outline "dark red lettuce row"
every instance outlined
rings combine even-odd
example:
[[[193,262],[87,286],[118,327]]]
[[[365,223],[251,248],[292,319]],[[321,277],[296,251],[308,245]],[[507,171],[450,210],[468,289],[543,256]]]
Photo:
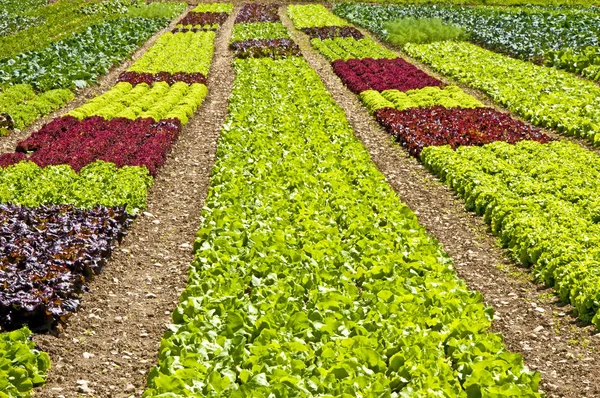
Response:
[[[118,80],[120,82],[127,82],[133,85],[136,85],[141,83],[145,83],[149,85],[156,82],[166,82],[170,85],[180,82],[184,82],[189,85],[195,83],[206,84],[206,77],[201,72],[178,72],[174,73],[164,72],[153,73],[139,72],[125,71],[120,74]]]
[[[535,127],[512,118],[509,114],[503,113],[490,108],[456,108],[448,109],[442,106],[421,108],[411,108],[404,110],[398,110],[391,108],[383,108],[375,111],[375,119],[390,133],[415,157],[419,157],[423,147],[449,145],[454,149],[460,146],[473,145],[482,145],[497,141],[512,143],[524,140],[532,140],[545,143],[555,140]]]
[[[337,26],[329,26],[327,27],[321,27],[305,28],[301,29],[305,34],[309,35],[311,39],[317,38],[323,40],[328,39],[332,39],[338,37],[350,37],[359,40],[365,37],[359,30],[354,27],[346,26],[341,27]]]
[[[188,25],[210,25],[215,24],[222,25],[227,19],[229,14],[224,12],[190,12],[177,24]]]
[[[241,9],[236,18],[235,23],[269,22],[276,22],[280,21],[278,10],[279,6],[276,4],[250,3],[252,4],[244,4]]]
[[[347,61],[339,60],[332,62],[332,66],[334,71],[351,91],[358,93],[371,89],[380,92],[393,89],[401,91],[405,91],[424,88],[424,87],[433,86],[444,87],[443,83],[437,79],[430,76],[426,73],[401,58],[389,59],[377,59],[367,58],[365,59],[351,59]]]
[[[301,52],[299,47],[292,39],[252,39],[229,44],[231,50],[233,50],[235,56],[239,58],[253,58],[268,57],[276,59],[291,56],[301,56]]]
[[[122,208],[108,208],[100,206],[90,210],[76,209],[69,205],[32,208],[2,204],[0,208],[0,292],[0,327],[12,329],[26,325],[35,330],[48,330],[58,323],[63,323],[79,306],[82,294],[86,289],[86,283],[91,276],[100,272],[117,244],[125,234],[125,230],[132,221],[132,217]]]
[[[216,30],[208,27],[206,28],[175,28],[170,32],[175,33],[183,33],[190,32],[194,33],[203,32],[212,31]]]
[[[134,120],[123,118],[108,120],[98,116],[94,116],[81,120],[69,116],[65,116],[52,121],[26,139],[18,143],[16,151],[22,154],[0,154],[0,164],[6,166],[27,158],[42,167],[53,165],[68,164],[76,171],[97,160],[114,163],[117,167],[130,166],[146,166],[153,176],[165,162],[167,154],[181,131],[181,122],[175,118],[156,122],[150,118],[139,118]],[[29,157],[24,156],[28,152],[33,152]]]

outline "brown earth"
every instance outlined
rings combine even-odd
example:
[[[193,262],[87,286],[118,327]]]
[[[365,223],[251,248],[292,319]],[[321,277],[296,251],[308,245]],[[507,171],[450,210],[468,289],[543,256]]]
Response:
[[[156,364],[160,340],[170,320],[170,316],[186,283],[189,264],[193,261],[192,245],[201,222],[201,212],[206,195],[220,130],[226,116],[229,96],[233,82],[232,59],[227,49],[235,12],[219,31],[208,81],[209,93],[202,106],[183,131],[178,142],[174,146],[166,164],[160,171],[149,195],[147,212],[140,215],[102,274],[90,283],[90,293],[85,296],[80,311],[70,318],[67,326],[57,338],[51,335],[39,335],[34,338],[39,347],[50,354],[53,364],[46,386],[36,390],[36,397],[76,397],[81,395],[99,397],[123,397],[140,395],[144,388],[148,371]]]
[[[415,212],[420,222],[444,247],[454,260],[457,272],[470,288],[481,292],[487,304],[495,308],[496,314],[492,330],[503,334],[508,349],[522,354],[527,365],[542,374],[541,388],[551,397],[600,397],[600,368],[600,334],[595,334],[593,327],[580,325],[569,306],[559,302],[549,289],[534,283],[528,270],[521,268],[508,258],[481,218],[465,211],[464,202],[405,151],[375,121],[353,93],[347,89],[333,72],[329,63],[311,47],[308,37],[294,28],[282,9],[282,19],[309,63],[317,72],[336,101],[344,110],[357,136],[364,144],[374,162],[403,201]],[[455,83],[436,75],[449,84]]]

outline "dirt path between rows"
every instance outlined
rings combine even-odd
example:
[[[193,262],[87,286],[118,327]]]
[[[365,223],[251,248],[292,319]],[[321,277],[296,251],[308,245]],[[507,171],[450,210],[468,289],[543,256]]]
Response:
[[[139,396],[143,391],[148,371],[156,364],[160,340],[170,320],[170,316],[187,281],[188,267],[193,258],[192,245],[201,222],[201,212],[206,195],[221,127],[226,117],[228,102],[234,78],[228,45],[235,16],[235,11],[218,32],[213,62],[208,78],[209,93],[202,106],[187,126],[174,146],[166,164],[155,180],[148,202],[147,212],[139,217],[105,269],[90,285],[90,293],[85,296],[80,310],[69,320],[68,325],[60,337],[41,335],[34,337],[37,344],[49,354],[53,363],[46,386],[36,390],[36,397],[75,397],[83,395],[98,397],[122,397]]]
[[[488,304],[497,311],[492,331],[503,333],[508,348],[523,355],[528,366],[542,374],[541,388],[551,397],[600,397],[600,368],[600,334],[594,336],[593,328],[579,326],[569,307],[557,302],[551,291],[532,282],[529,271],[514,265],[499,247],[481,218],[466,212],[463,201],[432,175],[415,159],[409,156],[375,121],[353,93],[347,89],[333,72],[329,63],[311,47],[308,36],[294,29],[291,21],[286,17],[283,6],[281,12],[282,20],[301,49],[307,61],[316,70],[335,100],[343,109],[357,136],[369,151],[372,159],[404,202],[416,213],[420,222],[430,234],[438,239],[454,260],[458,275],[474,290],[480,291]]]

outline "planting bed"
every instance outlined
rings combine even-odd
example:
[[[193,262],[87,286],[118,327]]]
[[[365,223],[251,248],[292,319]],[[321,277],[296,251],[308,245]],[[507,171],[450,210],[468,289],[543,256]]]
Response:
[[[346,396],[563,397],[600,396],[599,376],[600,346],[592,331],[600,329],[599,211],[597,154],[579,140],[562,140],[549,129],[599,142],[597,85],[585,78],[595,79],[597,8],[552,6],[472,7],[425,5],[346,5],[250,3],[201,3],[190,7],[172,2],[136,3],[129,0],[61,0],[50,6],[40,0],[8,1],[6,11],[0,10],[0,134],[24,128],[42,115],[59,110],[54,116],[6,140],[0,159],[0,397],[30,397],[35,386],[40,397]],[[77,89],[89,85],[177,15],[171,23],[128,62],[112,72],[99,89],[88,89],[72,104],[59,111]],[[351,23],[374,30],[382,39],[402,44],[406,59]],[[509,109],[492,107],[480,90]],[[388,23],[401,16],[421,19]],[[23,53],[13,48],[21,37]]]
[[[353,134],[341,109],[335,104],[315,72],[299,56],[275,60],[267,57],[235,60],[236,78],[203,217],[195,245],[196,255],[185,292],[173,316],[174,325],[162,341],[158,366],[150,373],[145,396],[263,395],[267,394],[352,396],[409,390],[417,394],[449,392],[453,395],[464,394],[463,387],[483,394],[498,388],[521,395],[537,396],[538,375],[525,369],[519,356],[506,352],[500,337],[486,332],[490,322],[480,296],[469,292],[452,271],[451,261],[418,224],[414,215],[397,198]],[[491,377],[483,381],[472,370],[459,374],[457,369],[484,369]],[[468,342],[479,343],[476,356],[472,347]]]

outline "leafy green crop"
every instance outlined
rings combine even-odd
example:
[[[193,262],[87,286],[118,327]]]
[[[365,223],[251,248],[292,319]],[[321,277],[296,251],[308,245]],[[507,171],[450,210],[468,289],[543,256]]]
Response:
[[[403,18],[439,18],[449,23],[461,26],[468,31],[473,41],[495,50],[525,59],[545,60],[547,64],[563,68],[595,80],[600,80],[600,56],[598,50],[600,31],[600,14],[597,8],[587,8],[522,7],[514,9],[503,7],[470,7],[427,5],[378,6],[342,4],[334,7],[335,13],[372,30],[383,38],[401,46],[408,42],[419,43],[418,37],[408,35],[405,30],[393,31],[394,21]]]
[[[22,15],[35,19],[36,23],[9,36],[0,37],[0,59],[14,56],[29,51],[40,51],[54,42],[67,39],[71,36],[84,30],[90,26],[104,22],[109,18],[119,18],[120,14],[112,15],[100,14],[84,14],[84,9],[92,4],[100,2],[97,0],[87,2],[83,0],[64,0],[42,7],[36,8]]]
[[[469,37],[464,29],[458,26],[448,24],[438,18],[422,18],[418,19],[412,18],[404,18],[402,19],[390,21],[385,24],[388,40],[393,44],[400,46],[409,43],[428,43],[437,41],[454,40],[465,40]]]
[[[196,12],[208,12],[221,13],[219,12],[231,13],[233,10],[233,3],[200,3],[191,11]]]
[[[267,39],[290,38],[287,30],[283,24],[279,22],[259,22],[257,23],[242,23],[234,25],[231,42],[235,42],[253,39]]]
[[[144,3],[129,7],[126,14],[129,17],[153,18],[166,19],[170,20],[182,14],[186,10],[187,6],[185,2],[179,2],[169,1],[167,2],[154,2],[147,4]]]
[[[161,72],[200,72],[207,76],[214,51],[215,32],[211,31],[204,32],[182,32],[173,34],[169,32],[163,34],[145,54],[128,69],[129,71],[154,73]]]
[[[144,83],[133,86],[126,82],[120,82],[110,90],[68,113],[70,115],[81,119],[91,116],[101,116],[107,119],[122,117],[133,119],[140,117],[147,118],[152,118],[157,121],[163,119],[177,118],[185,125],[208,93],[207,87],[203,84],[195,83],[188,86],[185,82],[178,82],[170,86],[167,82],[158,82],[149,86]]]
[[[317,27],[334,26],[347,26],[348,24],[346,21],[334,15],[326,8],[322,5],[291,5],[287,7],[287,13],[297,29]]]
[[[130,18],[122,18],[93,26],[67,39],[51,44],[43,50],[25,53],[13,58],[0,59],[0,83],[17,84],[23,83],[28,84],[41,91],[45,91],[56,88],[67,88],[72,89],[84,87],[90,83],[96,83],[98,75],[104,74],[115,64],[121,61],[156,31],[167,24],[167,20],[158,19]]]
[[[6,333],[0,333],[0,398],[25,397],[30,397],[34,387],[45,383],[47,372],[50,367],[50,359],[46,353],[38,351],[30,338],[31,332],[27,327],[19,330]]]
[[[591,321],[600,329],[599,303],[600,299],[600,225],[600,161],[597,155],[575,144],[559,141],[544,145],[528,141],[524,141],[514,145],[498,142],[481,147],[462,147],[455,151],[447,147],[428,147],[422,151],[421,160],[431,171],[449,184],[466,202],[467,209],[482,215],[493,231],[517,260],[526,265],[533,265],[536,276],[542,281],[554,287],[562,299],[573,304],[579,317],[586,322]]]
[[[360,93],[360,97],[371,113],[378,109],[388,107],[400,110],[411,108],[415,108],[441,105],[447,108],[468,108],[483,107],[484,105],[473,97],[455,86],[448,86],[441,89],[438,87],[431,87],[403,92],[396,90],[387,90],[380,93],[374,90],[367,90]]]
[[[128,166],[118,168],[113,164],[100,161],[95,162],[83,168],[77,173],[67,165],[40,167],[33,162],[25,161],[5,168],[0,168],[0,203],[9,203],[32,207],[53,204],[72,204],[77,207],[84,208],[91,208],[97,205],[103,205],[109,207],[126,206],[128,213],[135,214],[145,208],[147,192],[153,180],[146,167]]]
[[[409,54],[444,74],[483,91],[493,99],[536,125],[555,129],[565,134],[583,137],[600,144],[600,87],[593,83],[556,69],[532,64],[528,62],[515,59],[483,49],[475,45],[463,42],[440,42],[421,45],[406,45],[405,49]]]
[[[367,37],[357,40],[351,37],[338,37],[333,39],[327,39],[323,40],[316,38],[311,40],[311,44],[330,61],[341,59],[345,61],[352,58],[362,59],[363,58],[372,58],[376,59],[383,58],[393,59],[398,57],[397,54],[379,45],[372,39]]]
[[[492,396],[537,396],[538,375],[527,371],[519,355],[507,352],[499,336],[487,333],[491,314],[478,294],[469,292],[453,271],[451,260],[418,223],[413,213],[399,200],[352,131],[341,108],[337,106],[314,71],[302,59],[291,57],[281,60],[249,59],[235,60],[236,78],[229,104],[229,116],[222,132],[203,217],[204,221],[195,244],[196,254],[188,285],[173,316],[174,324],[162,340],[158,366],[150,372],[146,396],[324,396],[388,396],[392,394],[456,396]]]
[[[41,94],[36,94],[30,85],[20,85],[10,86],[3,90],[0,90],[0,113],[8,113],[14,120],[14,127],[18,129],[23,129],[39,117],[46,115],[58,109],[64,104],[72,99],[75,95],[69,90],[63,89],[51,90]],[[0,129],[0,135],[2,134]]]

